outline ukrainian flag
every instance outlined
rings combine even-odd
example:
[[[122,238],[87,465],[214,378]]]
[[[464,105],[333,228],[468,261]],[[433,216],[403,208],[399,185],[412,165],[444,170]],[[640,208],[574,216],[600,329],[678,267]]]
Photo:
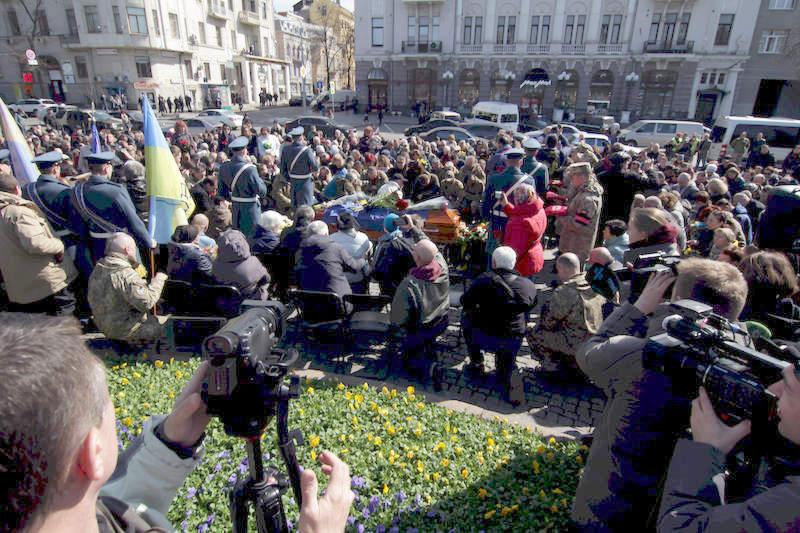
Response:
[[[32,162],[33,154],[18,125],[4,101],[0,97],[0,124],[3,136],[6,142],[6,147],[10,152],[9,157],[11,164],[13,174],[21,186],[29,183],[36,182],[40,174],[36,165]]]
[[[195,205],[184,179],[173,157],[168,144],[147,98],[143,96],[142,103],[144,130],[145,158],[147,193],[150,199],[149,220],[148,226],[151,237],[161,244],[169,243],[176,226],[188,224],[188,217],[194,211]]]

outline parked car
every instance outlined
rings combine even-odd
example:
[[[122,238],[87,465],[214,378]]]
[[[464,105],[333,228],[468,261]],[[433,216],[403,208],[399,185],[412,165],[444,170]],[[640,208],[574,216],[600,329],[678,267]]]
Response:
[[[233,129],[241,128],[244,119],[243,115],[240,115],[225,109],[206,109],[197,114],[197,117],[206,117],[212,120],[217,120],[230,127]]]
[[[113,110],[106,112],[110,115],[115,118],[122,119],[122,113],[128,115],[131,125],[132,129],[139,129],[139,130],[143,128],[143,115],[141,111],[135,110]]]
[[[483,101],[475,104],[472,109],[473,118],[468,122],[495,125],[510,131],[517,132],[519,123],[519,107],[515,104],[491,101]]]
[[[494,140],[501,131],[509,131],[504,128],[496,125],[478,123],[462,123],[457,126],[467,131],[475,137],[487,140]],[[523,134],[515,132],[513,136],[515,140],[523,141],[525,137]]]
[[[587,133],[570,124],[551,124],[546,127],[554,128],[553,127],[561,126],[562,130],[564,136],[570,144],[574,144],[577,140],[580,134],[585,134]],[[541,129],[529,132],[524,135],[528,136],[533,136],[539,138],[543,136],[545,127]]]
[[[125,129],[122,120],[114,117],[104,111],[72,108],[74,109],[67,109],[60,118],[57,117],[57,123],[69,133],[71,133],[78,128],[82,128],[85,132],[90,130],[93,120],[97,125],[98,129],[104,128],[116,132],[121,132]]]
[[[328,118],[317,116],[302,116],[288,122],[284,126],[284,127],[287,134],[290,130],[300,126],[307,130],[312,126],[316,126],[317,130],[322,132],[326,137],[331,138],[335,135],[335,131],[338,130],[342,131],[343,133],[350,129],[350,127],[334,123]]]
[[[708,156],[709,160],[719,158],[727,153],[730,142],[744,132],[752,139],[758,132],[763,133],[766,141],[777,162],[782,162],[795,146],[800,144],[800,120],[774,117],[770,118],[756,117],[726,116],[718,118],[711,133],[712,144]]]
[[[453,111],[449,111],[439,110],[440,111],[435,111],[430,114],[430,120],[436,120],[443,119],[458,122],[462,121],[462,116],[458,113]]]
[[[456,141],[460,141],[464,140],[469,141],[474,141],[478,139],[468,131],[459,127],[438,127],[440,128],[435,128],[420,135],[421,139],[428,142],[435,141],[440,139],[447,140],[451,135],[455,137]]]
[[[60,105],[51,99],[33,98],[20,100],[8,106],[10,110],[14,110],[21,111],[32,117],[42,118],[46,110],[51,107],[57,107]]]
[[[461,125],[457,122],[449,119],[436,119],[434,120],[429,120],[421,124],[407,128],[404,132],[404,135],[408,136],[417,135],[431,130],[435,128],[444,127],[458,127]]]
[[[191,118],[183,119],[186,124],[190,134],[195,135],[201,134],[208,130],[212,130],[223,126],[222,122],[209,117],[197,117]]]
[[[348,109],[352,109],[353,105],[353,101],[357,99],[357,93],[352,90],[339,90],[332,96],[327,92],[320,93],[312,101],[312,107],[318,110],[322,110],[324,108],[329,108],[332,106],[339,111],[343,111]]]
[[[698,122],[671,120],[640,120],[623,129],[622,129],[619,136],[620,142],[633,146],[642,146],[646,147],[652,143],[658,143],[662,146],[675,137],[676,133],[680,132],[690,135],[696,135],[701,138],[705,132],[711,131],[702,124]]]
[[[303,97],[299,95],[289,98],[289,105],[294,107],[303,105]],[[306,105],[311,105],[313,98],[311,95],[305,95]]]

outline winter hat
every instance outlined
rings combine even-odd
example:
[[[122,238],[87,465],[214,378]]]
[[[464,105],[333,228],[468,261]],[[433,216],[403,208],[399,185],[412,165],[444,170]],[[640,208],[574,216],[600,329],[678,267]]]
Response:
[[[384,230],[389,233],[396,231],[398,228],[400,218],[397,214],[391,213],[384,218]]]

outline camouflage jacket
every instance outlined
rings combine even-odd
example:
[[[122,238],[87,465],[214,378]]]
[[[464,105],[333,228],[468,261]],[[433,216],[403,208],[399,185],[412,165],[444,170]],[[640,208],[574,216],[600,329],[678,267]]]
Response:
[[[543,306],[540,320],[532,336],[538,351],[568,355],[575,355],[577,348],[598,330],[603,321],[602,307],[607,300],[593,291],[586,278],[584,273],[580,273],[556,288],[547,303]]]
[[[88,285],[88,298],[96,326],[109,338],[122,340],[136,337],[138,329],[148,322],[148,314],[159,299],[166,279],[158,275],[148,284],[136,271],[127,258],[120,254],[113,253],[99,260],[91,274]]]

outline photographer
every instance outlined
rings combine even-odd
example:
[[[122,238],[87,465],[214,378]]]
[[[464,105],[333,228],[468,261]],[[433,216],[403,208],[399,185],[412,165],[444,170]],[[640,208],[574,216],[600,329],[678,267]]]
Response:
[[[670,377],[643,368],[642,351],[648,339],[663,332],[662,320],[672,312],[662,303],[674,281],[671,300],[692,299],[712,306],[715,313],[735,321],[743,307],[747,293],[747,285],[738,270],[730,265],[703,259],[690,259],[678,264],[676,278],[668,271],[653,274],[635,304],[626,303],[615,311],[602,325],[598,333],[579,349],[576,358],[579,366],[595,384],[603,388],[608,400],[603,414],[594,432],[594,438],[572,508],[572,518],[582,530],[640,531],[654,525],[659,485],[668,467],[668,461],[675,443],[689,423],[689,402],[676,395]]]
[[[31,318],[7,314],[0,317],[0,377],[5,389],[0,405],[0,531],[63,532],[172,531],[164,517],[181,484],[200,462],[204,433],[210,419],[199,394],[208,366],[203,363],[178,397],[171,415],[155,416],[145,422],[141,435],[118,457],[115,415],[102,362],[85,347],[77,321],[66,319]],[[323,472],[331,477],[324,498],[317,500],[317,479],[310,469],[300,475],[304,499],[299,522],[300,532],[342,531],[353,499],[348,466],[328,451],[320,455]]]
[[[701,388],[699,396],[692,404],[691,421],[693,441],[680,439],[675,450],[664,489],[657,528],[661,532],[684,531],[707,532],[760,531],[797,531],[800,527],[800,477],[789,475],[773,484],[768,490],[757,493],[741,503],[726,504],[724,477],[726,466],[725,456],[750,432],[750,421],[744,421],[731,428],[719,420],[705,390]],[[794,444],[800,444],[800,384],[794,366],[790,364],[783,372],[783,379],[769,388],[778,397],[779,433]]]

